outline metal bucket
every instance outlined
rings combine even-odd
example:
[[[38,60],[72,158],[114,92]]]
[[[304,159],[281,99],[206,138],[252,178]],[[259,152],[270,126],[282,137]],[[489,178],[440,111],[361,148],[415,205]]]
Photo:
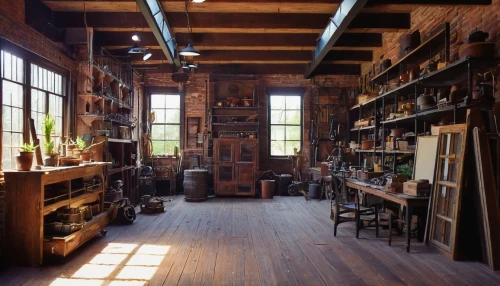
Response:
[[[185,201],[203,201],[207,199],[207,170],[197,169],[189,169],[184,171],[184,178],[183,185],[185,197]]]
[[[274,189],[275,180],[262,180],[261,182],[261,186],[262,198],[265,199],[273,199]]]
[[[320,185],[318,184],[309,184],[308,198],[311,199],[318,199],[320,195]]]
[[[292,175],[288,174],[282,174],[280,175],[279,186],[279,195],[282,196],[288,196],[288,187],[292,181]]]

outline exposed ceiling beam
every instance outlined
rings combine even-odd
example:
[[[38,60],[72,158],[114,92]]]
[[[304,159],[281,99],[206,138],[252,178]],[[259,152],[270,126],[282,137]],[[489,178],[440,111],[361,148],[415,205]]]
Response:
[[[342,0],[303,1],[305,0],[296,1],[292,0],[280,1],[243,1],[211,0],[204,3],[189,3],[188,8],[190,12],[213,13],[292,13],[315,14],[332,14]],[[86,12],[109,12],[113,13],[128,12],[135,12],[136,8],[135,1],[91,1],[69,0],[47,0],[42,2],[54,11],[75,12],[84,12],[84,2]],[[426,5],[487,5],[491,4],[491,0],[404,0],[371,0],[362,12],[376,11],[377,12],[410,12],[419,6]],[[184,12],[184,1],[162,1],[162,5],[165,11],[172,12]]]
[[[189,12],[216,13],[292,13],[315,14],[330,14],[334,12],[341,0],[331,1],[327,0],[319,1],[292,1],[288,0],[284,2],[280,1],[223,1],[219,2],[211,0],[209,2],[193,4],[189,2],[188,7]],[[79,1],[72,0],[58,1],[51,0],[42,2],[54,11],[77,12],[84,12],[84,2],[86,12],[110,12],[114,13],[121,12],[132,12],[136,11],[135,1]],[[184,12],[184,1],[162,1],[163,11],[174,12]]]
[[[190,13],[190,20],[193,33],[307,33],[318,34],[323,30],[330,17],[326,15],[294,14],[240,14],[218,13]],[[411,29],[410,14],[406,13],[360,13],[353,21],[348,31],[365,33],[370,32],[392,32]],[[87,13],[86,17],[88,26],[93,28],[97,31],[108,31],[112,32],[121,31],[151,31],[140,13]],[[55,13],[55,26],[60,27],[84,27],[84,13]],[[187,33],[187,21],[184,13],[165,13],[170,25],[174,33]]]
[[[321,35],[314,51],[313,52],[313,59],[304,76],[305,78],[309,78],[313,74],[315,69],[321,62],[330,50],[340,39],[346,30],[353,21],[356,16],[366,4],[368,0],[344,0],[339,6],[333,15],[331,20]]]
[[[306,68],[306,65],[300,64],[274,64],[270,65],[266,64],[219,64],[215,65],[207,64],[203,64],[194,72],[197,73],[226,74],[237,74],[303,74]],[[325,64],[319,65],[314,75],[360,75],[360,65]],[[164,63],[164,64],[157,66],[139,65],[133,67],[135,68],[144,69],[148,73],[171,73],[173,69],[169,64]]]
[[[270,65],[281,64],[302,64],[305,66],[310,61],[304,60],[245,60],[217,60],[213,61],[209,60],[197,60],[193,63],[208,64],[266,64]],[[149,60],[145,61],[141,60],[133,61],[130,62],[132,66],[139,65],[156,65],[168,62],[165,60]],[[343,60],[339,61],[326,61],[322,64],[341,64],[358,65],[364,63],[359,61],[352,61]]]
[[[252,50],[265,51],[273,51],[275,50],[286,51],[290,50],[295,51],[311,51],[316,47],[311,45],[309,46],[202,46],[198,45],[195,47],[199,50],[225,50],[223,51],[232,50],[247,50],[254,51]],[[332,47],[331,51],[332,50],[340,50],[363,51],[370,51],[374,49],[371,47],[358,47],[346,46],[344,47]],[[102,47],[108,50],[128,49],[132,46],[128,45],[109,45]],[[140,46],[150,49],[160,49],[160,46],[151,45],[146,46]]]
[[[267,62],[288,63],[307,63],[311,60],[309,51],[239,51],[235,50],[231,51],[205,50],[202,54],[194,59],[195,62],[212,63],[220,62],[221,63],[263,63]],[[340,63],[358,64],[364,62],[372,62],[373,58],[373,51],[367,51],[339,50],[341,51],[330,51],[325,58],[325,61]],[[128,54],[128,49],[121,49],[112,51],[114,55],[121,57],[126,56],[131,61],[142,61],[142,54]],[[160,50],[151,50],[147,52],[153,53],[148,63],[152,63],[156,60],[158,61],[166,59]]]
[[[313,46],[317,39],[317,35],[311,34],[232,34],[210,33],[194,33],[191,35],[192,43],[197,49],[200,46],[206,46],[210,47],[217,46],[227,46],[270,47],[284,47],[281,49],[288,49],[288,47],[308,47]],[[382,47],[382,35],[375,33],[366,33],[362,34],[352,33],[345,33],[337,40],[336,47]],[[95,43],[101,46],[122,46],[133,45],[130,40],[133,32],[95,32]],[[140,45],[145,46],[158,45],[152,33],[141,33],[141,40]],[[184,46],[187,44],[188,34],[178,33],[176,36],[178,46]]]

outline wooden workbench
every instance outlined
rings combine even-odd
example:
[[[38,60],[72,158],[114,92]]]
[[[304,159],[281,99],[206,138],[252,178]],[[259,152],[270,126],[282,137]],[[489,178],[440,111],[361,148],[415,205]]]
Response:
[[[44,167],[40,170],[22,171],[9,170],[5,172],[5,242],[6,258],[11,265],[22,265],[37,266],[42,263],[46,254],[65,256],[73,251],[100,232],[105,235],[104,227],[108,224],[108,215],[104,210],[103,199],[106,182],[106,173],[110,163],[97,162],[71,167]],[[45,218],[60,209],[67,208],[76,208],[86,204],[99,204],[100,213],[93,216],[81,229],[66,236],[48,237],[44,233]],[[76,180],[91,181],[95,177],[100,178],[101,185],[92,185],[91,189],[76,187]],[[57,185],[58,191],[54,190]]]
[[[391,193],[383,191],[380,186],[376,186],[361,182],[355,179],[346,178],[346,187],[356,189],[364,192],[384,199],[398,204],[406,207],[406,216],[405,220],[406,226],[406,241],[407,252],[411,251],[410,250],[411,220],[414,208],[427,208],[429,201],[429,197],[421,197],[411,196],[400,193]]]

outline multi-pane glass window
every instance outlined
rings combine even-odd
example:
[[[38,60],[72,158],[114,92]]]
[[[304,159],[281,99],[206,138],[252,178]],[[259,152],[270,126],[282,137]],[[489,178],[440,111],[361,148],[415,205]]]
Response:
[[[152,126],[151,139],[152,137],[153,151],[154,155],[174,154],[174,147],[180,148],[180,96],[173,94],[151,94],[151,111],[155,113],[155,121]]]
[[[55,139],[63,134],[64,77],[62,75],[41,67],[6,51],[7,50],[1,50],[0,80],[2,81],[2,169],[15,169],[15,157],[19,148],[31,135],[23,133],[28,130],[28,117],[33,117],[39,139],[43,142],[41,124],[44,115],[49,112],[56,118],[56,132],[53,136]],[[43,153],[45,151],[42,143],[40,147]],[[26,101],[32,103],[25,107]]]
[[[55,140],[62,135],[63,127],[63,89],[62,76],[49,70],[45,69],[34,64],[31,64],[31,116],[34,120],[37,133],[39,139],[44,142],[42,134],[42,121],[44,116],[49,112],[53,115],[56,121],[56,128],[55,132],[52,136]],[[43,154],[45,150],[42,143],[40,147]]]
[[[3,133],[2,134],[2,165],[3,169],[15,169],[15,158],[18,147],[23,144],[23,116],[25,73],[23,60],[7,52],[1,51],[1,64],[2,92],[3,97],[2,112]]]
[[[271,95],[270,98],[270,147],[270,156],[279,156],[294,155],[294,149],[300,150],[302,145],[302,122],[301,118],[302,98],[301,96],[289,95]]]

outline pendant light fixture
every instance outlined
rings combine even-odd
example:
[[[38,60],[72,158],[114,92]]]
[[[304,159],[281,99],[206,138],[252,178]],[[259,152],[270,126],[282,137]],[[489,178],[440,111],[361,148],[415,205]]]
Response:
[[[192,0],[193,3],[201,3],[205,2],[205,0]]]
[[[179,52],[179,55],[186,56],[198,56],[201,54],[200,53],[197,49],[192,46],[191,41],[191,29],[189,15],[187,7],[187,0],[185,0],[185,10],[187,18],[188,32],[188,42],[186,47]]]
[[[145,61],[149,59],[152,55],[152,53],[145,53],[143,57],[143,61]]]

